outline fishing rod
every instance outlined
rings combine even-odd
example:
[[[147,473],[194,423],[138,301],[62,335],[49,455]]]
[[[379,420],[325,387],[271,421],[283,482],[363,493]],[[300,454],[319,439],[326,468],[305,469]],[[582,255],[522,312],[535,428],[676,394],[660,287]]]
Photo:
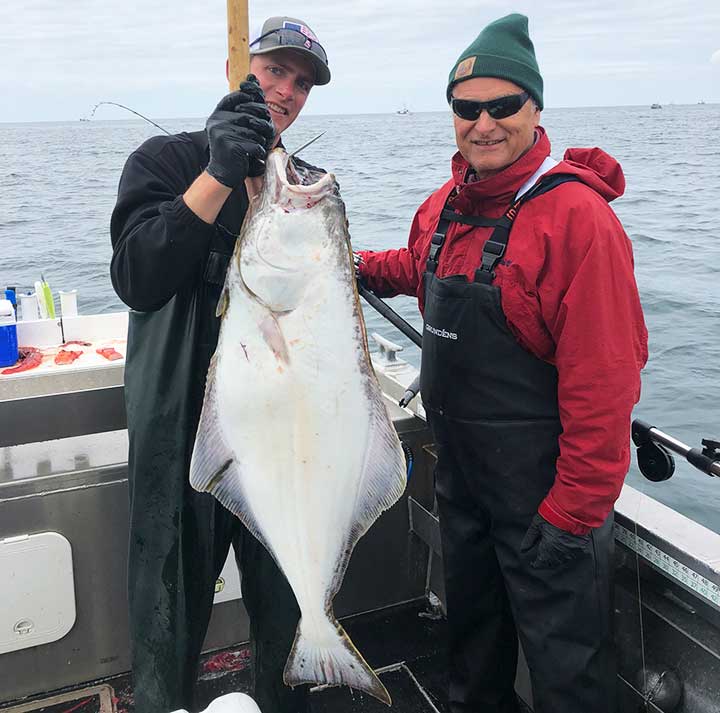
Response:
[[[661,482],[667,480],[673,475],[675,468],[674,459],[669,450],[684,457],[689,463],[702,472],[712,477],[720,477],[720,441],[711,439],[702,439],[702,449],[689,446],[644,421],[637,419],[632,422],[632,438],[637,450],[638,465],[643,475],[648,479],[654,482]]]
[[[368,289],[358,280],[357,284],[360,295],[380,314],[390,322],[419,348],[422,348],[422,335],[385,302]]]
[[[422,349],[422,335],[385,302],[365,287],[358,278],[357,283],[359,294],[380,314],[390,322],[419,348]],[[407,388],[399,403],[400,407],[406,407],[418,393],[420,389],[420,374],[418,374],[411,384]]]
[[[135,110],[117,102],[111,101],[101,101],[95,105],[91,111],[88,121],[92,120],[95,116],[96,110],[101,106],[106,105],[110,105],[118,107],[128,111],[143,119],[162,131],[169,135],[172,135],[169,131],[152,120]]]
[[[247,0],[227,0],[227,35],[228,53],[227,72],[230,91],[237,89],[248,73],[250,60],[249,56],[248,5]],[[169,131],[152,120],[135,110],[118,102],[110,101],[101,101],[94,106],[87,121],[92,120],[95,116],[96,111],[100,106],[107,105],[115,106],[130,112],[148,122],[165,133],[171,135]]]

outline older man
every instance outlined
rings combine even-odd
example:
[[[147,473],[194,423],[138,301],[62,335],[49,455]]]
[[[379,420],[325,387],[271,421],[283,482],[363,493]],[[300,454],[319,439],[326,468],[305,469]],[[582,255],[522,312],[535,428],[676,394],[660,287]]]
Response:
[[[296,120],[313,86],[330,82],[326,53],[307,24],[292,17],[269,18],[250,48],[252,77],[223,99],[207,120],[206,131],[151,138],[130,156],[123,172],[111,225],[113,253],[110,275],[118,295],[131,308],[125,386],[130,447],[129,468],[131,511],[129,562],[130,627],[136,713],[156,713],[182,708],[193,709],[198,662],[213,603],[214,586],[232,543],[243,574],[243,598],[250,617],[254,668],[253,694],[263,712],[300,713],[306,710],[307,691],[283,686],[282,671],[293,640],[299,612],[290,587],[265,549],[209,495],[193,492],[188,483],[189,464],[202,405],[207,369],[218,339],[219,321],[215,314],[226,271],[253,189],[253,178],[262,174],[267,150],[278,143],[282,132]]]
[[[634,276],[631,244],[608,202],[622,194],[625,180],[617,162],[599,149],[570,149],[561,163],[550,158],[550,142],[540,123],[544,89],[524,16],[513,14],[489,24],[461,55],[450,73],[447,89],[459,152],[452,159],[452,178],[428,198],[415,215],[407,249],[361,253],[360,277],[379,295],[416,294],[424,314],[421,393],[438,448],[436,479],[441,522],[450,642],[450,710],[454,713],[517,712],[514,690],[518,632],[531,670],[535,713],[610,713],[615,710],[611,591],[613,507],[629,465],[630,412],[640,395],[640,371],[647,359],[647,336]]]

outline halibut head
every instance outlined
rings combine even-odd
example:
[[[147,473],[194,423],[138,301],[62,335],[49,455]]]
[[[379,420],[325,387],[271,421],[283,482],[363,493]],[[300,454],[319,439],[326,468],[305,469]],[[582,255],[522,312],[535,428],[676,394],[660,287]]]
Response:
[[[350,640],[333,613],[333,599],[341,585],[354,546],[382,512],[402,497],[406,481],[404,456],[371,365],[353,266],[344,206],[333,175],[295,170],[284,151],[278,148],[269,154],[263,190],[253,203],[239,236],[219,305],[222,321],[218,344],[209,369],[204,402],[190,468],[190,482],[196,490],[210,492],[260,540],[275,559],[294,591],[302,615],[284,672],[285,684],[343,684],[366,692],[389,704],[389,693]]]

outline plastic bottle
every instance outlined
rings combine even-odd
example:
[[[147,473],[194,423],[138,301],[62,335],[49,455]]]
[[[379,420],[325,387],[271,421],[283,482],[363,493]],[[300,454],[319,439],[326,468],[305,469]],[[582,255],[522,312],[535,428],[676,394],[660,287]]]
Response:
[[[18,360],[18,354],[17,331],[15,314],[11,300],[2,299],[0,302],[0,367],[13,366]]]
[[[15,314],[17,320],[17,303],[16,288],[12,286],[8,286],[5,290],[5,299],[7,299],[12,303]]]

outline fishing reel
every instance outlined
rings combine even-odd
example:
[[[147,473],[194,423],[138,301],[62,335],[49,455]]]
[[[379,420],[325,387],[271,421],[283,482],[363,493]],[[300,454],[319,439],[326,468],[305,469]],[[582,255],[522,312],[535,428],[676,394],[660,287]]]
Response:
[[[720,461],[720,441],[709,439],[702,439],[701,444],[702,442],[703,447],[702,454],[708,458],[715,461]]]
[[[648,479],[654,482],[661,482],[667,480],[675,473],[675,462],[670,450],[684,456],[694,467],[712,477],[720,477],[720,441],[709,439],[702,439],[702,450],[698,448],[692,448],[645,422],[638,419],[632,422],[632,438],[637,450],[638,465],[643,475]]]
[[[651,435],[652,427],[641,421],[635,420],[632,424],[632,438],[637,450],[636,455],[640,471],[647,479],[653,482],[661,482],[669,479],[675,473],[675,462],[671,453],[663,446],[652,440]]]

